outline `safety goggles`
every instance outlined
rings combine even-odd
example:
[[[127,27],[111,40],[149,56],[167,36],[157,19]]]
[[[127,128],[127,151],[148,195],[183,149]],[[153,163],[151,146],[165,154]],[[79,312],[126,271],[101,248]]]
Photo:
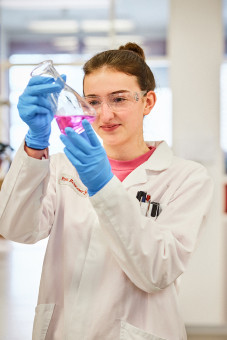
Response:
[[[123,111],[129,109],[132,104],[133,103],[138,102],[140,98],[144,96],[147,92],[148,91],[133,92],[125,91],[123,92],[118,92],[109,94],[106,96],[102,97],[93,95],[84,97],[87,102],[98,112],[104,103],[106,103],[112,110],[116,112]]]

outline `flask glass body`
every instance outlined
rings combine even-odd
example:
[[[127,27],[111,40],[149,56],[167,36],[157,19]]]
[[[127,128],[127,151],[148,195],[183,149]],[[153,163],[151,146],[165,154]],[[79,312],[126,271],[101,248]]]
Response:
[[[78,134],[84,131],[82,124],[82,120],[86,118],[91,124],[94,121],[96,116],[96,112],[94,108],[86,102],[84,98],[80,96],[77,92],[68,85],[57,71],[54,66],[52,60],[45,60],[36,66],[31,73],[31,76],[40,76],[53,77],[56,82],[61,84],[62,88],[61,93],[53,93],[49,95],[49,99],[51,103],[55,118],[59,127],[61,132],[65,134],[65,127],[72,127]]]

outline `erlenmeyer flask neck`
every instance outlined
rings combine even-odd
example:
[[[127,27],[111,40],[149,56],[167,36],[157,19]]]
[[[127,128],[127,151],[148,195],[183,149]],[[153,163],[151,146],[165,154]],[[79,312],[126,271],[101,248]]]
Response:
[[[45,76],[52,76],[56,81],[58,77],[59,78],[64,82],[64,81],[56,70],[54,66],[53,65],[53,61],[51,60],[46,60],[41,63],[36,67],[33,70],[31,74],[31,76],[36,76],[40,75]]]

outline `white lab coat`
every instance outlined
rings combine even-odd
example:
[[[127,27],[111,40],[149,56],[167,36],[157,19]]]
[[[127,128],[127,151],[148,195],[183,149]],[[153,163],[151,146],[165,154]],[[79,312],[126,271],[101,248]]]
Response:
[[[24,243],[33,243],[49,236],[43,267],[33,332],[33,340],[155,340],[159,339],[182,340],[187,338],[184,325],[179,312],[176,280],[185,270],[205,221],[212,195],[212,182],[205,169],[202,165],[175,157],[165,142],[148,144],[158,147],[149,159],[137,168],[122,182],[114,176],[106,186],[89,199],[76,171],[64,154],[53,155],[50,160],[37,160],[27,156],[22,146],[18,152],[2,187],[0,203],[0,232],[5,238]],[[145,216],[144,202],[141,206],[136,198],[137,191],[142,190],[151,195],[151,200],[161,204],[161,213],[157,219]]]

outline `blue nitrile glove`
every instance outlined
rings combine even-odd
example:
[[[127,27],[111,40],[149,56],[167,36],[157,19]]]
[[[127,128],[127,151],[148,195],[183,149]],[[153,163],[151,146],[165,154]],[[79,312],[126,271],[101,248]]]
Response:
[[[54,109],[53,102],[50,98],[50,94],[53,93],[56,99],[63,87],[63,83],[56,81],[51,77],[37,76],[31,78],[28,84],[23,93],[19,98],[18,107],[19,114],[21,118],[29,127],[25,140],[27,146],[36,149],[45,149],[49,144],[49,138],[51,130],[51,122],[54,116]],[[63,74],[63,78],[65,81],[65,77]]]
[[[89,196],[92,196],[105,186],[109,182],[113,175],[109,161],[106,154],[105,150],[100,143],[93,129],[88,121],[85,118],[82,123],[88,138],[89,142],[83,137],[78,134],[71,128],[67,127],[65,130],[66,135],[61,134],[60,138],[65,145],[64,151],[66,155],[78,172],[80,178],[86,187],[87,187]]]

